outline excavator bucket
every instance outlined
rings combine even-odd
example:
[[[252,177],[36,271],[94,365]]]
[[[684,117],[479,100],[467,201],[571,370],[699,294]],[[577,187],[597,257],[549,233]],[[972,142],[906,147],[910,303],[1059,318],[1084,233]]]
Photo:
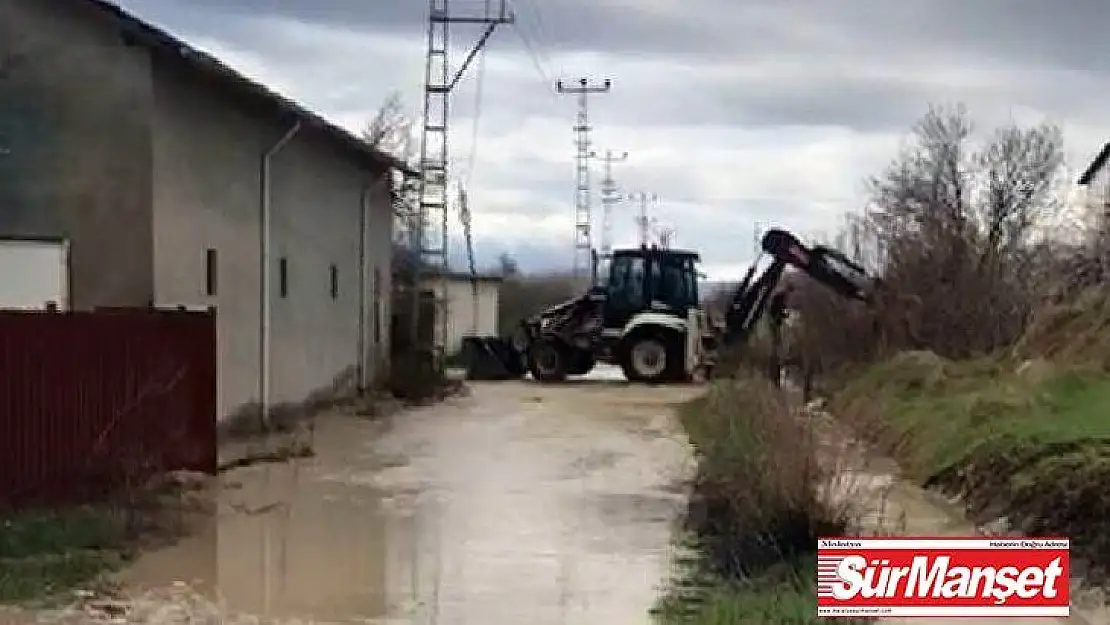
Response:
[[[763,251],[775,257],[778,261],[795,267],[846,297],[866,301],[870,300],[875,285],[864,268],[836,250],[820,245],[808,248],[791,233],[780,229],[770,229],[764,236],[762,242]]]
[[[487,337],[469,336],[463,338],[461,348],[461,360],[467,372],[467,380],[506,380],[523,378],[527,370],[523,358],[512,345],[510,340],[497,337]]]

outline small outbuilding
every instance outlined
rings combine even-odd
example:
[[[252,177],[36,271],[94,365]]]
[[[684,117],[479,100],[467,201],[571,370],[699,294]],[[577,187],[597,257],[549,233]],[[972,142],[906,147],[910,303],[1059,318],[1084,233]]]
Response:
[[[503,278],[495,275],[482,275],[472,276],[467,273],[449,273],[444,280],[437,276],[427,278],[422,286],[425,297],[432,296],[438,301],[435,329],[436,344],[443,346],[445,355],[453,355],[460,352],[463,338],[467,336],[496,336],[499,331],[499,299]]]

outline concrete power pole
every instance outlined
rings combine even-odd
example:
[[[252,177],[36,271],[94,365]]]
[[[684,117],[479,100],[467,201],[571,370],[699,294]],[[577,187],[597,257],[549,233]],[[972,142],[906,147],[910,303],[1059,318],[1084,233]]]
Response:
[[[658,201],[659,197],[655,194],[642,191],[638,191],[630,194],[629,199],[638,202],[640,206],[640,214],[636,219],[639,229],[641,246],[647,246],[650,242],[650,232],[653,221],[649,216],[648,203]]]
[[[602,158],[604,165],[604,177],[601,182],[602,228],[600,250],[600,255],[604,258],[611,254],[612,234],[612,210],[615,204],[621,199],[615,182],[612,176],[612,168],[613,164],[626,161],[628,157],[627,151],[616,154],[611,150],[607,150]]]
[[[572,94],[578,96],[578,110],[576,124],[573,128],[576,134],[576,183],[575,206],[575,237],[573,275],[577,278],[583,277],[583,271],[588,271],[592,261],[591,215],[592,203],[589,166],[592,153],[590,146],[590,130],[588,111],[588,95],[606,93],[611,90],[611,79],[606,79],[600,84],[592,83],[586,78],[581,78],[576,86],[568,86],[560,79],[556,84],[556,91],[560,94]]]
[[[451,94],[473,60],[484,47],[498,25],[514,23],[514,18],[509,10],[507,0],[501,0],[498,15],[487,10],[484,15],[463,16],[451,14],[448,0],[429,0],[422,134],[419,169],[420,173],[416,219],[411,245],[419,263],[414,273],[410,336],[413,346],[430,348],[434,352],[445,336],[448,312],[446,277],[448,266],[448,225],[449,103]],[[425,342],[429,345],[420,345],[421,287],[425,278],[436,274],[440,277],[442,291],[433,313],[439,320],[444,332],[437,341],[434,320],[432,335]],[[450,24],[484,25],[485,29],[477,41],[469,50],[457,71],[452,71],[448,56],[451,48]]]

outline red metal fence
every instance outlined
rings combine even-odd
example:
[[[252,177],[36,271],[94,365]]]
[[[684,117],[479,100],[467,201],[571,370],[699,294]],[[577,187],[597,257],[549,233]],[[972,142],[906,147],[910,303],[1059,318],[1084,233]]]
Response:
[[[182,469],[214,473],[216,468],[216,313],[135,309],[114,309],[91,312],[0,312],[0,508],[90,501],[141,482],[160,471]]]

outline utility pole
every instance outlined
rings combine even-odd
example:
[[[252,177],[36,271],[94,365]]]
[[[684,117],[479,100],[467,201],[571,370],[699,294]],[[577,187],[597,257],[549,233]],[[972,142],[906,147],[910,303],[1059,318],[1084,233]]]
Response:
[[[673,242],[675,234],[675,228],[671,227],[665,227],[660,229],[658,237],[660,247],[664,249],[669,249]]]
[[[653,221],[648,214],[648,203],[658,201],[659,197],[655,194],[642,191],[638,191],[630,194],[629,199],[639,202],[640,206],[640,213],[636,221],[639,227],[641,245],[646,247],[649,243],[650,237],[650,232]]]
[[[601,183],[602,219],[601,248],[600,254],[603,259],[611,255],[612,231],[612,208],[621,199],[615,182],[612,176],[612,168],[613,164],[626,161],[628,157],[628,152],[623,152],[616,154],[611,150],[607,150],[602,158],[604,165],[604,177]]]
[[[592,152],[590,148],[590,130],[588,111],[588,95],[610,92],[612,82],[607,78],[600,84],[592,83],[586,78],[580,78],[576,86],[567,86],[562,80],[556,81],[556,91],[563,95],[570,94],[577,95],[578,109],[576,124],[573,128],[576,134],[576,183],[575,206],[575,238],[573,274],[576,278],[581,278],[583,270],[590,268],[592,253],[591,222],[592,203],[589,168]]]
[[[501,0],[498,14],[494,15],[487,9],[484,15],[465,16],[452,14],[449,9],[449,0],[429,0],[422,135],[420,158],[420,173],[416,219],[411,245],[419,263],[415,270],[412,298],[410,338],[414,347],[427,347],[435,353],[445,337],[449,304],[447,300],[446,278],[448,271],[448,221],[449,103],[451,94],[475,57],[484,48],[497,26],[515,22],[506,0]],[[437,306],[433,307],[433,315],[439,318],[443,331],[437,341],[434,320],[429,345],[420,345],[421,292],[425,277],[438,274],[441,291]],[[457,71],[453,71],[448,57],[451,47],[450,24],[481,25],[485,27],[477,41],[469,50]]]

